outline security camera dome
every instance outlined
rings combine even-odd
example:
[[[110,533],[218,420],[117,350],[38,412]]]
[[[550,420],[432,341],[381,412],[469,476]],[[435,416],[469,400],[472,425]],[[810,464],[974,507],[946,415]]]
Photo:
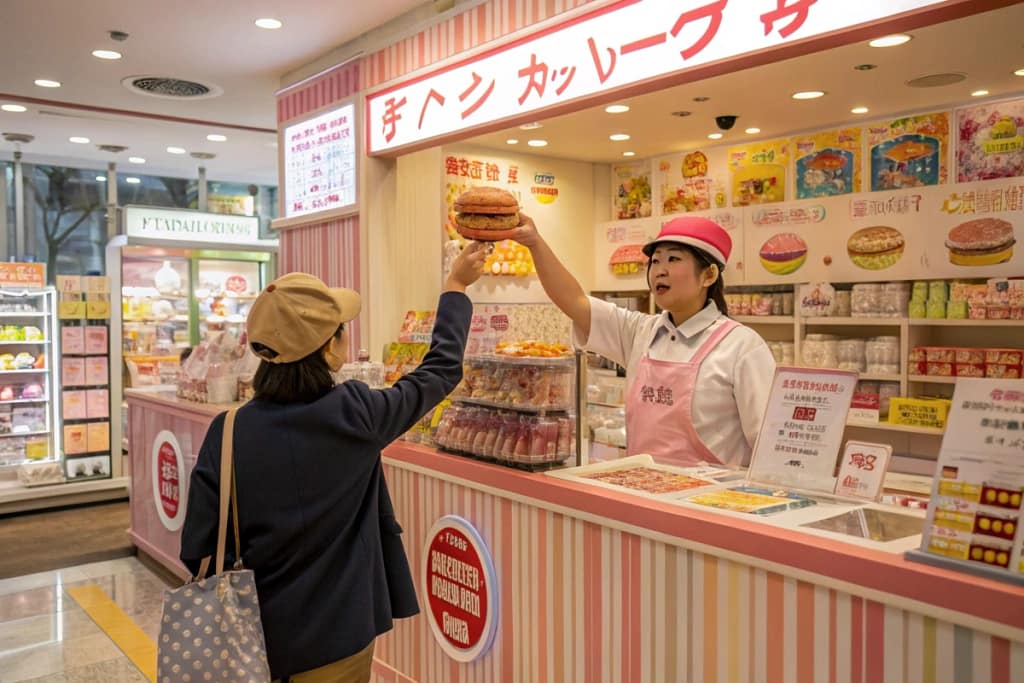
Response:
[[[729,130],[734,127],[738,116],[734,115],[718,115],[715,119],[718,128],[722,130]]]

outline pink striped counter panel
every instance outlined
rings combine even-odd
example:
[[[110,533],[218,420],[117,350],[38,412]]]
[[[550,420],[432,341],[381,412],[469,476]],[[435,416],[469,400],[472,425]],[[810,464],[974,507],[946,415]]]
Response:
[[[1024,682],[1024,588],[906,561],[902,556],[756,523],[447,455],[421,446],[396,442],[385,450],[385,470],[423,608],[426,593],[420,584],[427,532],[437,519],[450,513],[465,518],[479,531],[493,556],[499,601],[497,630],[492,648],[476,661],[462,664],[447,656],[436,643],[424,615],[396,622],[394,630],[377,641],[374,683],[539,683],[639,681],[895,683],[925,681]]]

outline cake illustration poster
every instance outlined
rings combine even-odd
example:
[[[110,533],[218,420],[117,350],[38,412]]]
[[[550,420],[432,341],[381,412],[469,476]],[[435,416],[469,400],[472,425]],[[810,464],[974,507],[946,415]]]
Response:
[[[949,112],[939,112],[895,119],[887,123],[876,123],[868,126],[868,144],[870,151],[871,191],[888,190],[944,184],[948,179],[947,161],[949,140]]]
[[[656,185],[664,215],[724,208],[727,202],[726,185],[728,174],[725,148],[716,148],[689,152],[655,160]]]
[[[788,167],[790,138],[766,141],[728,148],[728,163],[732,178],[732,206],[742,206],[780,202],[786,200],[786,172]]]
[[[1024,176],[1024,98],[1004,102],[987,104],[965,108],[956,111],[957,129],[959,134],[957,152],[957,178],[959,182],[965,182]]]
[[[860,128],[845,128],[837,130],[826,131],[798,137],[793,140],[796,173],[795,182],[797,199],[814,198],[847,194],[860,191],[861,177],[861,155],[862,137]]]

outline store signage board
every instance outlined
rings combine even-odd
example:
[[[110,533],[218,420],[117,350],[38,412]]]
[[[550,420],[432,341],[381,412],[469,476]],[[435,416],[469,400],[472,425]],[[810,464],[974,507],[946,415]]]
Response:
[[[318,214],[315,218],[334,217],[355,213],[357,209],[357,150],[358,131],[355,103],[350,101],[341,105],[284,126],[279,142],[283,183],[283,196],[281,200],[281,218],[272,222],[275,228],[286,227],[298,223],[309,223],[311,215]]]
[[[132,237],[194,243],[209,243],[221,246],[228,244],[261,245],[276,244],[276,241],[259,240],[259,217],[209,213],[187,210],[129,206],[123,209],[125,235]]]
[[[1024,533],[1020,529],[1024,517],[1024,380],[973,379],[959,378],[955,386],[953,402],[941,448],[919,552],[908,553],[908,557],[930,563],[950,565],[959,569],[1024,583]]]
[[[750,481],[830,493],[836,488],[834,474],[853,393],[858,377],[856,372],[813,368],[778,367],[775,374],[765,416],[755,446],[748,475]]]
[[[45,264],[39,263],[9,262],[0,262],[0,287],[9,288],[42,288],[46,285]]]
[[[168,531],[177,531],[182,527],[185,516],[186,499],[185,490],[185,472],[183,456],[178,440],[171,431],[162,430],[156,436],[153,442],[151,452],[152,483],[155,508],[161,522]]]
[[[836,495],[879,501],[881,495],[886,473],[892,456],[892,445],[852,441],[846,442],[834,491]]]
[[[459,516],[447,515],[436,521],[428,533],[423,555],[422,578],[422,590],[427,596],[427,620],[436,641],[449,656],[459,662],[474,661],[486,653],[491,646],[498,622],[498,586],[490,552],[479,533],[469,522]]]
[[[934,5],[942,4],[942,0],[815,0],[759,0],[755,2],[692,0],[622,0],[526,35],[469,58],[385,88],[366,97],[368,151],[374,155],[461,131],[564,105],[572,101],[725,60],[830,33]]]

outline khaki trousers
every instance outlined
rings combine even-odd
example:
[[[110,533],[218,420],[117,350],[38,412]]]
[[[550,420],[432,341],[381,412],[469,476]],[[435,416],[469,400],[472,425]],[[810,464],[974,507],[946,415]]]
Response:
[[[290,683],[366,683],[370,681],[375,640],[363,650],[351,656],[336,661],[318,668],[289,676]],[[274,681],[274,683],[280,683],[280,679]]]

